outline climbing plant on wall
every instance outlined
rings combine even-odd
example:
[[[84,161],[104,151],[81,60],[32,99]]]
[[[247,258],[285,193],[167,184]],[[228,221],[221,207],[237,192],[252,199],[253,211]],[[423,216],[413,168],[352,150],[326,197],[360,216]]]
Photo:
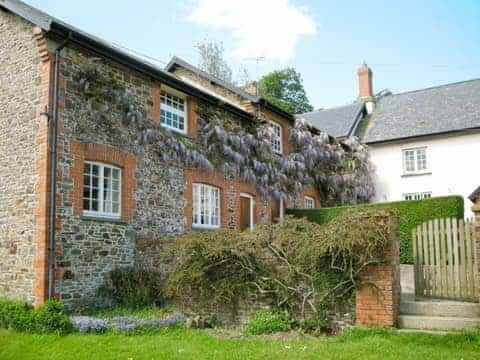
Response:
[[[78,79],[78,87],[87,100],[87,106],[93,115],[105,121],[119,121],[109,117],[113,106],[120,110],[123,115],[123,124],[135,129],[137,136],[135,147],[140,153],[146,146],[155,149],[162,161],[175,166],[219,171],[227,176],[256,184],[257,190],[266,198],[273,197],[278,199],[290,197],[294,198],[308,185],[313,185],[320,195],[321,203],[325,205],[352,204],[368,201],[373,195],[371,176],[372,171],[366,146],[352,138],[342,143],[337,142],[324,133],[315,131],[304,119],[298,119],[288,135],[292,148],[289,154],[280,156],[272,151],[270,144],[273,132],[263,119],[254,119],[252,123],[246,125],[232,119],[228,113],[219,109],[200,104],[198,109],[199,123],[198,137],[194,140],[161,127],[146,116],[146,110],[140,106],[131,92],[114,79],[99,71],[100,63],[99,59],[91,59],[84,62],[80,68]]]

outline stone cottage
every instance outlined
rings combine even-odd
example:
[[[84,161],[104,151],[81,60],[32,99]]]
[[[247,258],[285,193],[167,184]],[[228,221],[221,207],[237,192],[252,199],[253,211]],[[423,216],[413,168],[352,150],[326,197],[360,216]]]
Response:
[[[154,152],[146,151],[139,155],[135,148],[136,133],[132,128],[122,125],[122,114],[112,99],[106,98],[109,117],[113,122],[99,121],[86,98],[78,90],[79,79],[86,63],[95,59],[100,76],[128,90],[136,105],[146,110],[147,120],[169,129],[175,135],[195,139],[198,128],[198,107],[217,109],[239,122],[251,122],[258,117],[270,124],[273,132],[272,149],[281,155],[288,152],[288,132],[294,121],[293,116],[264,100],[213,77],[174,57],[165,71],[17,0],[0,0],[0,110],[0,281],[0,296],[22,299],[38,304],[53,296],[69,303],[93,294],[112,269],[123,266],[156,266],[154,252],[160,252],[172,237],[193,228],[208,229],[223,227],[244,229],[281,215],[284,204],[277,201],[264,201],[257,192],[255,185],[228,178],[217,172],[167,166]],[[298,201],[299,206],[319,207],[319,198],[313,189],[306,189]]]

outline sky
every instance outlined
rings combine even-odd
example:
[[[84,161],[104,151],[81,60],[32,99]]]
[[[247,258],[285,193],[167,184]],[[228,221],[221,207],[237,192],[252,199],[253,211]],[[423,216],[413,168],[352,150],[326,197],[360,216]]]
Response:
[[[163,0],[105,1],[26,0],[27,3],[94,35],[156,60],[159,66],[165,66],[172,56],[176,55],[195,65],[200,63],[195,45],[204,41],[223,41],[226,58],[233,70],[234,77],[240,77],[241,69],[246,68],[252,81],[271,71],[291,66],[301,73],[308,98],[315,109],[326,108],[351,103],[358,95],[357,69],[364,61],[372,68],[375,93],[387,88],[396,93],[465,80],[480,78],[480,0],[403,0],[399,1],[343,0],[185,0],[167,1]]]

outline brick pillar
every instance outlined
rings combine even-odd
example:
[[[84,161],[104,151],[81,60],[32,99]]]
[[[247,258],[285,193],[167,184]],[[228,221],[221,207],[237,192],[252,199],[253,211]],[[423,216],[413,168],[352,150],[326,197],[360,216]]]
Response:
[[[477,289],[479,289],[480,291],[480,196],[475,199],[475,205],[472,206],[472,210],[474,214],[475,222],[475,247],[474,251],[476,252],[477,266]]]
[[[390,234],[389,237],[390,241],[385,250],[383,256],[386,262],[381,264],[370,265],[365,270],[360,280],[361,283],[356,292],[356,325],[377,326],[395,326],[400,306],[400,275],[399,246],[398,229],[396,217],[382,218],[382,221],[392,222],[389,227]]]

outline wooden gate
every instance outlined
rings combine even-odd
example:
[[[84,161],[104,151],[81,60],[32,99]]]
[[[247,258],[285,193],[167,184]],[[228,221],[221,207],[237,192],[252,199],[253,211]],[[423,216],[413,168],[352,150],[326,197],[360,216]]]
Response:
[[[477,279],[478,273],[476,253],[474,223],[454,218],[437,219],[423,223],[413,230],[413,247],[415,283],[415,296],[420,297],[444,298],[477,301],[479,292]]]

